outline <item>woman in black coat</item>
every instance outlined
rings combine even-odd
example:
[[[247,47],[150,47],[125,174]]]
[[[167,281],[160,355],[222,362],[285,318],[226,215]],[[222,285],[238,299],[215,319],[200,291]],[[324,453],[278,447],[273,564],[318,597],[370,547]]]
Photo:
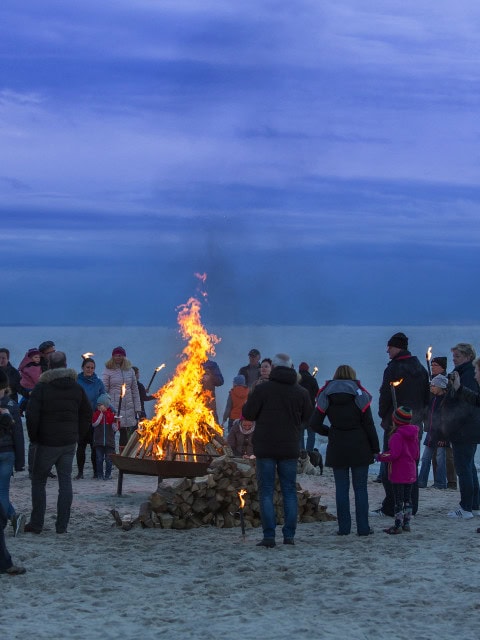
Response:
[[[365,536],[374,532],[370,528],[368,518],[369,509],[367,483],[369,465],[373,463],[375,454],[379,452],[379,443],[370,407],[371,397],[356,378],[356,372],[349,365],[342,365],[337,368],[333,380],[327,382],[317,395],[316,408],[308,426],[318,433],[329,436],[326,454],[326,466],[332,467],[335,481],[337,514],[339,530],[338,535],[348,535],[351,531],[351,520],[349,498],[350,478],[351,474],[355,498],[355,511],[358,536]],[[325,417],[329,419],[330,427],[324,425]]]

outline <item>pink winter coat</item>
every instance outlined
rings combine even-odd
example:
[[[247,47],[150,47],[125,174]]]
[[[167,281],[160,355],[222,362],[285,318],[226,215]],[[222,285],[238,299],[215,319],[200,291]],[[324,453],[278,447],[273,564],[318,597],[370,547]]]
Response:
[[[388,464],[388,478],[392,483],[401,484],[413,484],[417,478],[417,464],[420,452],[419,445],[419,429],[417,425],[408,424],[406,425],[399,425],[396,430],[389,438],[389,451],[377,455],[377,460]]]

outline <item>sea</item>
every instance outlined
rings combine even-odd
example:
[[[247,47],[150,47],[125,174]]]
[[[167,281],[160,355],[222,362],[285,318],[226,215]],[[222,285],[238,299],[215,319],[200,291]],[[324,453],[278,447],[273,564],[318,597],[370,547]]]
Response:
[[[409,349],[426,366],[426,351],[431,345],[433,356],[448,356],[448,370],[454,369],[450,349],[459,342],[469,342],[480,352],[480,326],[350,326],[345,325],[325,326],[205,326],[206,330],[220,339],[213,359],[218,363],[225,380],[224,385],[216,390],[218,415],[222,416],[233,379],[240,367],[248,363],[248,351],[253,347],[258,348],[262,357],[271,357],[278,352],[289,353],[296,367],[302,360],[310,364],[310,371],[318,367],[317,379],[320,386],[333,375],[338,365],[347,363],[356,370],[358,378],[373,396],[372,409],[379,433],[378,406],[378,393],[384,370],[389,360],[386,351],[387,340],[396,332],[402,331],[409,337]],[[97,376],[101,374],[113,348],[120,345],[126,349],[127,356],[140,370],[140,380],[147,386],[156,367],[164,363],[166,367],[157,373],[151,387],[153,393],[173,376],[186,343],[176,328],[144,326],[116,326],[106,327],[70,326],[2,326],[0,330],[0,345],[10,349],[10,362],[17,367],[28,349],[46,340],[53,340],[57,349],[66,352],[69,367],[81,370],[82,353],[94,352]],[[321,451],[325,449],[325,439],[318,436],[317,445]],[[147,414],[150,418],[154,411],[154,402],[147,403]]]

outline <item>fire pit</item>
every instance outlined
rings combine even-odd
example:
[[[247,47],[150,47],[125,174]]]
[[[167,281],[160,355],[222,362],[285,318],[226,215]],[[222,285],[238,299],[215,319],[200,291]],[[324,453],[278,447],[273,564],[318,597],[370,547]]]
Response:
[[[135,458],[112,453],[111,459],[119,471],[117,487],[117,495],[122,495],[123,483],[123,474],[130,474],[155,476],[160,479],[167,478],[181,478],[186,477],[190,478],[205,475],[213,456],[208,455],[202,456],[197,453],[196,457],[201,457],[205,460],[201,462],[187,461],[165,460],[159,460],[151,458]]]

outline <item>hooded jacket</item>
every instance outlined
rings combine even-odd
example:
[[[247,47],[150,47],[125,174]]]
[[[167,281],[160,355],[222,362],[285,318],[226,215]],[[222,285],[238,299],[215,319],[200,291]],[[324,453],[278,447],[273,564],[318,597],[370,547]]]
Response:
[[[417,464],[419,457],[419,427],[412,424],[398,425],[395,431],[389,437],[389,451],[377,455],[377,460],[388,463],[388,478],[392,483],[403,484],[414,484],[417,478]]]
[[[244,406],[242,412],[243,416],[249,420],[256,421],[256,425],[252,441],[255,456],[261,458],[286,459],[298,458],[300,449],[299,443],[302,423],[308,422],[313,409],[308,392],[297,383],[297,374],[295,370],[287,367],[277,366],[272,369],[269,380],[255,387]]]
[[[371,402],[371,395],[355,380],[333,380],[327,382],[317,395],[316,409],[310,420],[309,427],[322,435],[328,435],[328,443],[325,462],[328,467],[338,468],[368,466],[374,462],[374,454],[380,451],[378,438],[374,424],[370,406]],[[331,427],[324,426],[324,421],[328,417]]]
[[[26,411],[26,419],[28,434],[31,442],[47,446],[62,446],[74,444],[86,435],[91,427],[92,409],[84,390],[77,382],[77,374],[74,369],[59,368],[45,371],[30,395]]]
[[[401,384],[395,387],[397,406],[409,406],[413,412],[412,423],[421,426],[425,418],[430,398],[430,390],[429,377],[426,369],[421,364],[416,356],[412,356],[408,350],[402,350],[389,362],[384,372],[382,384],[380,388],[379,407],[379,413],[382,428],[388,429],[392,426],[393,403],[391,382],[402,380]]]
[[[105,387],[103,381],[94,373],[90,376],[85,376],[83,371],[78,374],[77,381],[84,390],[90,403],[92,407],[92,410],[96,410],[97,400],[99,396],[106,393]]]

